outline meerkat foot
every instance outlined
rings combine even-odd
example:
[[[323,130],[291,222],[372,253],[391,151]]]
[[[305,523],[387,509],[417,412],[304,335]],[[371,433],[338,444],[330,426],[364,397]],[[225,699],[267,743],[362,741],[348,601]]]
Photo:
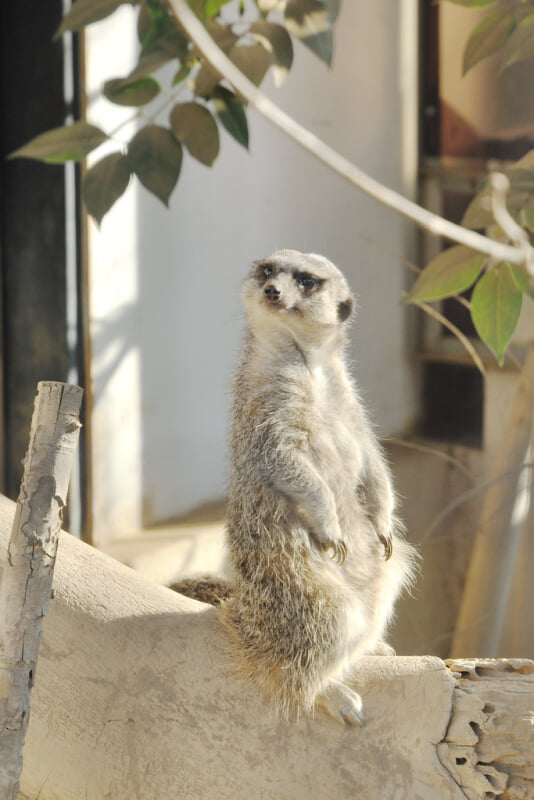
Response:
[[[357,727],[365,725],[365,718],[363,708],[363,702],[361,696],[349,687],[343,684],[335,682],[330,684],[318,698],[317,703],[324,710],[334,719],[340,723]]]

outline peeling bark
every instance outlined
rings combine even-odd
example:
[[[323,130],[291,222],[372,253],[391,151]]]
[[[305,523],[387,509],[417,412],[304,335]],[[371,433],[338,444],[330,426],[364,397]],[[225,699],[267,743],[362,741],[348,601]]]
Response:
[[[440,760],[469,800],[530,800],[534,795],[534,662],[527,659],[459,659],[446,662],[457,682],[453,694],[451,721],[444,739],[437,747]]]
[[[80,430],[79,413],[83,391],[79,387],[55,382],[39,382],[35,402],[28,448],[24,463],[24,472],[9,544],[8,560],[4,570],[0,587],[0,797],[4,800],[16,799],[22,764],[22,751],[29,718],[31,689],[34,682],[43,618],[47,612],[51,593],[54,566],[63,509],[66,504],[69,479]]]

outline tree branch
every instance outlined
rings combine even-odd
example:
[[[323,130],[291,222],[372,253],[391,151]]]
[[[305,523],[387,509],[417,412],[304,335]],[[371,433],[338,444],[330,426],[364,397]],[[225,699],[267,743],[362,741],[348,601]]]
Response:
[[[534,275],[534,252],[530,246],[528,248],[506,245],[455,224],[423,208],[372,178],[290,117],[268,98],[235,67],[213,40],[185,0],[170,0],[170,5],[178,21],[209,64],[229,82],[243,99],[260,114],[318,159],[349,182],[385,206],[399,213],[431,233],[459,243],[488,255],[497,261],[506,261],[513,264],[523,265]]]

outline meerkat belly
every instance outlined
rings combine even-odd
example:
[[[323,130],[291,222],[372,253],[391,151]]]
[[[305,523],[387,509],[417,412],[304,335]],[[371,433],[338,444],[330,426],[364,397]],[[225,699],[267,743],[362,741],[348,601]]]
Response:
[[[357,510],[356,490],[362,467],[362,458],[360,448],[351,430],[350,425],[340,416],[330,413],[324,413],[319,410],[310,429],[310,447],[315,467],[334,495],[340,518],[349,520]]]
[[[310,442],[315,457],[316,465],[327,482],[331,479],[334,486],[340,486],[346,482],[354,482],[354,476],[361,471],[361,452],[352,430],[352,421],[351,414],[342,390],[338,392],[333,390],[328,377],[321,369],[316,369],[311,378],[310,435]]]

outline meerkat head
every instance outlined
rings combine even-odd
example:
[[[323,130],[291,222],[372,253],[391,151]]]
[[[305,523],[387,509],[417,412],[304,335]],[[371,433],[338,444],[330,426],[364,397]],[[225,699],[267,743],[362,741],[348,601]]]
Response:
[[[280,250],[269,257],[254,263],[251,271],[244,284],[242,295],[243,305],[252,329],[267,326],[287,327],[296,335],[300,334],[315,338],[322,338],[327,332],[341,330],[352,315],[354,301],[346,280],[338,268],[324,257],[314,254],[305,254],[292,250]]]

